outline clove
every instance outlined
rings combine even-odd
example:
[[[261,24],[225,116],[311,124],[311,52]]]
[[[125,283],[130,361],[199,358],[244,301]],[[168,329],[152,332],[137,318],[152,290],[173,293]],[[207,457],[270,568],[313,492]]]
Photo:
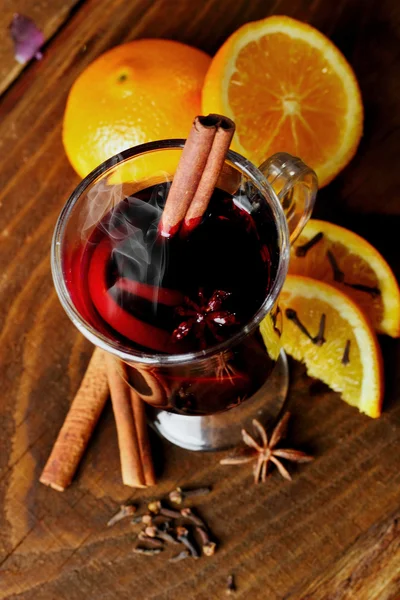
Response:
[[[145,531],[140,531],[138,534],[137,538],[139,541],[143,541],[149,544],[153,547],[157,547],[159,548],[164,546],[164,544],[163,540],[158,538],[159,537],[152,537],[146,534]]]
[[[143,555],[148,556],[154,556],[159,554],[164,550],[161,548],[146,548],[138,546],[133,549],[134,553]]]
[[[344,280],[344,274],[339,267],[335,257],[329,249],[326,254],[332,268],[334,281],[341,282],[345,281]]]
[[[137,510],[137,506],[132,504],[127,504],[129,505],[121,505],[121,506],[118,512],[108,521],[107,525],[108,527],[112,526],[116,523],[125,518],[133,515]]]
[[[188,520],[195,525],[204,529],[205,530],[207,530],[207,527],[205,523],[200,517],[193,513],[192,509],[188,508],[182,508],[179,516],[183,517]]]
[[[162,505],[160,501],[149,502],[148,507],[149,511],[155,515],[159,515],[174,519],[181,517],[180,513],[176,510],[168,508]]]
[[[178,541],[182,543],[188,549],[190,553],[193,558],[198,559],[200,555],[197,549],[191,540],[189,536],[189,532],[187,528],[180,526],[179,525],[176,529]]]
[[[202,548],[204,555],[209,556],[210,556],[214,555],[216,548],[216,543],[210,539],[208,532],[202,527],[197,526],[195,529],[199,536],[201,540]]]
[[[369,293],[373,296],[380,296],[381,292],[379,288],[365,285],[363,284],[354,284],[346,282],[343,282],[346,286],[350,287],[358,291]]]
[[[296,247],[295,252],[296,256],[298,257],[302,257],[306,256],[307,252],[323,238],[323,233],[319,232],[312,238],[307,242],[301,245]]]
[[[323,313],[321,316],[318,334],[313,339],[313,343],[318,346],[322,346],[326,341],[324,337],[325,328],[326,320],[326,315]]]
[[[235,584],[234,577],[233,575],[229,575],[227,579],[227,584],[226,591],[227,595],[231,595],[235,593],[237,589]]]
[[[273,326],[274,331],[278,336],[280,338],[282,334],[281,327],[281,319],[279,325],[277,325],[278,318],[281,314],[281,310],[279,306],[277,306],[276,310],[272,313],[271,314],[271,315]]]
[[[162,507],[159,514],[166,517],[174,519],[179,518],[181,517],[180,512],[175,510],[164,507]]]
[[[343,355],[342,360],[341,358],[341,363],[346,366],[347,365],[350,363],[350,350],[351,340],[347,340]]]
[[[169,500],[176,504],[182,504],[184,500],[195,497],[209,494],[211,491],[211,487],[203,487],[195,489],[184,490],[178,486],[177,488],[169,493]]]
[[[304,333],[313,344],[320,346],[326,341],[323,336],[325,328],[325,323],[326,319],[325,314],[321,315],[319,331],[316,337],[312,336],[307,329],[303,324],[298,317],[297,313],[294,309],[288,308],[285,311],[287,319],[292,321],[300,330],[303,334]]]
[[[331,251],[327,251],[327,257],[330,263],[333,273],[334,282],[335,281],[342,283],[346,286],[362,292],[369,293],[373,296],[380,296],[381,292],[379,288],[362,284],[352,283],[346,282],[344,279],[345,275],[339,267],[335,257]]]
[[[158,538],[166,542],[174,544],[178,544],[178,541],[169,533],[160,529],[155,526],[149,526],[145,528],[145,534],[150,537],[153,538]]]
[[[188,549],[184,549],[186,550],[183,550],[178,554],[174,556],[169,559],[169,562],[173,563],[178,562],[185,559],[190,557],[192,555],[191,554]]]

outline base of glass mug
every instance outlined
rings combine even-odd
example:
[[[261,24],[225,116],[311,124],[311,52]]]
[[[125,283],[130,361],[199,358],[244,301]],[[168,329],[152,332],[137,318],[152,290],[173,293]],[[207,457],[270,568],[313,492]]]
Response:
[[[278,360],[271,374],[264,385],[252,398],[229,410],[215,415],[201,416],[192,416],[180,415],[152,408],[148,412],[150,425],[162,436],[174,444],[186,449],[194,451],[215,451],[237,446],[241,441],[241,428],[252,430],[252,419],[256,418],[265,423],[275,420],[281,411],[286,399],[289,382],[289,373],[286,355],[282,349]]]

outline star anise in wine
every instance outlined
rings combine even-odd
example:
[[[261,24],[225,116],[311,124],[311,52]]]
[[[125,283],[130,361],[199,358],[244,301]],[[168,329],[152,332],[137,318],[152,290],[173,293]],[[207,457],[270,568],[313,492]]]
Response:
[[[231,363],[233,356],[232,352],[220,353],[216,358],[216,367],[215,372],[217,380],[222,380],[227,377],[233,384],[233,377],[237,372],[235,368]]]
[[[290,414],[288,411],[278,423],[274,429],[269,440],[265,429],[258,420],[254,419],[253,424],[255,435],[253,438],[244,428],[242,431],[243,442],[251,449],[245,451],[240,454],[229,457],[220,461],[224,465],[237,465],[255,461],[254,470],[254,483],[265,482],[268,472],[268,466],[271,461],[277,467],[280,474],[287,480],[291,480],[291,476],[279,459],[284,459],[295,462],[301,463],[310,462],[314,458],[301,451],[284,448],[275,448],[280,441],[285,435]]]
[[[187,297],[184,298],[184,304],[176,309],[176,314],[182,317],[186,317],[171,334],[174,341],[179,341],[183,339],[191,332],[197,337],[203,349],[207,345],[205,337],[206,330],[208,330],[217,341],[222,341],[226,338],[220,333],[222,328],[231,326],[237,324],[237,319],[235,314],[227,310],[222,310],[222,305],[232,294],[222,290],[216,290],[208,300],[206,298],[201,288],[198,293],[198,298],[196,302]]]

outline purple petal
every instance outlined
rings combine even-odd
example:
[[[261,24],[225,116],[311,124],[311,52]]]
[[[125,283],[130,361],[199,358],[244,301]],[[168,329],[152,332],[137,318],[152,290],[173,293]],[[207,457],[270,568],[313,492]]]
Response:
[[[24,64],[34,57],[40,59],[42,55],[39,51],[45,40],[42,32],[31,19],[21,14],[15,13],[12,21],[9,27],[15,48],[15,58],[20,64]]]

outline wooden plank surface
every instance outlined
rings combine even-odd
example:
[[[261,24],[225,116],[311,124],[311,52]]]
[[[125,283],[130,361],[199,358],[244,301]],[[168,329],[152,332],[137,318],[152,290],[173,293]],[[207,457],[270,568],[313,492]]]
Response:
[[[262,486],[253,487],[248,469],[218,466],[220,454],[192,454],[155,439],[160,475],[157,497],[179,484],[190,486],[212,484],[215,490],[198,505],[221,543],[220,551],[212,558],[170,566],[162,557],[150,560],[132,555],[134,532],[126,522],[108,530],[106,523],[119,504],[131,495],[121,484],[114,421],[109,407],[103,415],[74,485],[62,495],[39,484],[37,480],[89,358],[90,347],[64,315],[53,289],[49,265],[49,250],[52,231],[63,203],[78,181],[64,155],[60,138],[61,121],[68,89],[80,71],[105,49],[132,38],[158,36],[186,41],[211,53],[241,24],[276,12],[307,20],[332,37],[352,63],[359,78],[366,109],[365,131],[359,152],[345,172],[320,193],[316,215],[349,226],[375,244],[400,276],[400,259],[398,251],[400,170],[397,165],[400,148],[400,59],[399,55],[400,9],[396,0],[342,0],[336,3],[311,0],[254,0],[162,1],[86,0],[47,46],[43,61],[32,63],[4,96],[0,108],[0,366],[1,372],[0,433],[0,598],[32,600],[129,599],[225,599],[225,582],[229,573],[235,573],[239,599],[322,599],[393,600],[399,597],[400,413],[400,345],[394,340],[382,339],[386,370],[385,410],[380,420],[371,420],[341,402],[336,395],[307,378],[301,365],[293,365],[290,398],[294,418],[290,437],[294,444],[316,455],[315,463],[294,469],[294,483],[283,482],[276,473]],[[140,490],[131,496],[138,500],[146,497]],[[9,2],[1,0],[0,8],[9,9]]]
[[[69,16],[73,7],[78,4],[79,0],[41,0],[33,2],[30,0],[3,0],[0,4],[0,30],[1,34],[0,51],[0,95],[5,91],[21,72],[25,66],[18,63],[14,57],[14,46],[8,28],[12,20],[14,13],[19,13],[32,19],[43,33],[46,41],[50,39],[59,29]]]

